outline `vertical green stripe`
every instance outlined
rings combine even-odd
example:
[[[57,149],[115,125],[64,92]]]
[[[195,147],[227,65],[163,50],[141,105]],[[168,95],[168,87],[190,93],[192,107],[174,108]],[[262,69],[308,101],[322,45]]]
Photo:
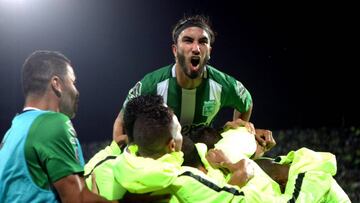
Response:
[[[195,110],[196,98],[196,89],[188,90],[186,89],[182,89],[181,109],[180,122],[182,124],[192,124],[193,122]]]

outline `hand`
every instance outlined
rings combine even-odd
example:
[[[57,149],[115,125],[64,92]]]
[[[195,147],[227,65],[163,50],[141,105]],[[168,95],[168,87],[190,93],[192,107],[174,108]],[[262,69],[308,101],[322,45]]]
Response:
[[[260,129],[256,129],[255,132],[255,137],[258,143],[263,147],[264,151],[264,152],[268,151],[273,147],[277,144],[276,143],[272,135],[272,132],[270,130]]]
[[[234,185],[236,185],[240,187],[244,186],[254,175],[254,168],[251,162],[247,159],[243,159],[239,161],[233,166],[235,169],[232,174],[232,176],[228,183]]]
[[[255,160],[263,156],[266,151],[265,147],[261,146],[257,141],[256,144],[256,150],[254,154],[250,157],[250,159]]]
[[[210,149],[205,156],[208,161],[213,168],[220,168],[225,166],[225,163],[230,163],[230,161],[223,152],[222,150],[216,149]]]
[[[255,134],[255,129],[253,123],[246,121],[243,120],[239,118],[233,121],[229,121],[224,125],[225,129],[227,128],[234,129],[240,127],[245,127],[251,134]]]

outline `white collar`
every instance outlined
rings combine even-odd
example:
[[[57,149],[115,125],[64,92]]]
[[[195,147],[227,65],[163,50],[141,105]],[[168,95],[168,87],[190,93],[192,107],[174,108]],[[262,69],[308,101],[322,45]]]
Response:
[[[26,107],[22,109],[24,110],[22,111],[33,110],[40,110],[40,109],[33,107]]]

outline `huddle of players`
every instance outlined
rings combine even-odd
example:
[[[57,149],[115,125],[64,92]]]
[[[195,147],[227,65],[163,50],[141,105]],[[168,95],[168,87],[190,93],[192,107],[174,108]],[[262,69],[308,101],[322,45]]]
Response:
[[[100,195],[110,200],[122,199],[128,202],[135,201],[205,202],[351,202],[346,194],[336,182],[333,177],[336,173],[336,160],[334,154],[323,152],[317,152],[304,148],[290,152],[285,156],[281,156],[274,159],[261,158],[264,151],[257,143],[253,134],[249,133],[247,129],[240,126],[227,129],[220,133],[212,128],[208,127],[201,128],[189,137],[182,137],[179,121],[170,108],[165,105],[161,96],[139,96],[129,101],[124,110],[124,127],[129,139],[129,144],[121,150],[115,142],[94,156],[85,166],[85,174],[88,187],[94,189],[90,174],[94,174],[96,187]]]
[[[96,154],[85,166],[85,174],[87,186],[109,200],[120,200],[126,202],[152,202],[156,201],[187,202],[349,202],[348,197],[332,177],[336,172],[336,159],[332,154],[316,152],[303,148],[273,160],[260,158],[265,151],[273,147],[275,143],[271,135],[254,129],[249,120],[252,108],[251,95],[241,83],[234,78],[208,65],[214,34],[206,20],[199,15],[180,20],[173,30],[173,42],[172,49],[175,59],[175,64],[166,66],[148,74],[131,89],[124,106],[114,124],[113,143]],[[67,202],[94,201],[109,202],[85,189],[82,176],[83,164],[81,149],[70,120],[75,115],[79,94],[75,85],[76,78],[70,61],[60,53],[48,51],[36,51],[26,61],[22,72],[25,102],[23,111],[13,119],[12,125],[0,145],[0,202],[17,201],[60,201]],[[200,125],[209,126],[218,112],[223,107],[234,108],[234,121],[226,123],[227,129],[220,133],[211,128],[205,127],[195,131]],[[193,132],[190,139],[181,135]]]

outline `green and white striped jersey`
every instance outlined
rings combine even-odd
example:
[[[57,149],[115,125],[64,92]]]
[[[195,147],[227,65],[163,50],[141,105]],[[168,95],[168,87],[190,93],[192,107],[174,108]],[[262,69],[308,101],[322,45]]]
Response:
[[[211,125],[215,117],[221,108],[226,107],[230,107],[235,109],[241,113],[248,111],[252,103],[252,99],[250,94],[246,88],[238,81],[234,78],[208,65],[205,68],[203,77],[203,81],[200,86],[194,89],[182,89],[177,83],[175,71],[175,65],[168,65],[145,75],[143,79],[137,83],[129,92],[123,106],[124,107],[129,100],[140,95],[153,94],[157,94],[162,96],[169,107],[171,107],[178,118],[182,126],[182,133],[186,134],[195,128],[205,125]]]

